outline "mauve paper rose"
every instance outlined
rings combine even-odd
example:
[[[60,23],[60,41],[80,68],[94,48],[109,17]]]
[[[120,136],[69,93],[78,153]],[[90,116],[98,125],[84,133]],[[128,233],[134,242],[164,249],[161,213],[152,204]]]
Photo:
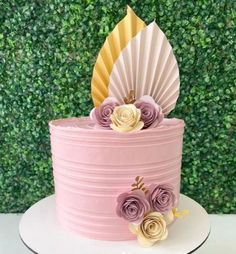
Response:
[[[141,222],[145,214],[150,210],[150,206],[143,191],[141,190],[135,190],[133,191],[128,193],[124,193],[118,196],[117,201],[117,205],[116,212],[118,216],[123,218],[127,221],[133,223],[137,223]]]
[[[93,109],[90,113],[90,117],[96,125],[107,129],[110,129],[111,120],[110,117],[113,112],[114,108],[119,105],[116,99],[112,97],[107,97],[99,107]]]
[[[163,120],[164,116],[164,115],[161,108],[154,100],[151,96],[145,95],[135,102],[135,106],[141,110],[141,121],[145,122],[144,123],[144,129],[147,128],[153,128],[155,127]]]
[[[149,188],[148,199],[152,210],[155,211],[163,213],[170,211],[174,206],[175,202],[175,195],[174,195],[172,186],[168,184],[159,184],[161,185],[152,184]]]

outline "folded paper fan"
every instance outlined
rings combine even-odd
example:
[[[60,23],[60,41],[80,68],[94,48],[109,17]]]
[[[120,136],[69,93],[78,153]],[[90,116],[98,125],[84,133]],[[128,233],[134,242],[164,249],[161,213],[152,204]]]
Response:
[[[95,107],[99,106],[108,95],[108,91],[109,77],[113,67],[114,63],[120,54],[122,50],[127,44],[139,31],[145,27],[145,23],[134,13],[132,9],[128,5],[127,10],[127,14],[124,19],[121,20],[107,38],[99,53],[93,70],[93,74],[91,82],[91,91],[93,100]]]
[[[110,76],[109,91],[109,96],[113,96],[117,98],[120,103],[124,103],[124,99],[132,89],[133,90],[137,99],[144,95],[150,95],[162,108],[164,114],[166,115],[174,108],[179,95],[179,84],[180,86],[178,65],[171,46],[164,34],[154,21],[146,27],[135,36],[122,51],[114,65]]]

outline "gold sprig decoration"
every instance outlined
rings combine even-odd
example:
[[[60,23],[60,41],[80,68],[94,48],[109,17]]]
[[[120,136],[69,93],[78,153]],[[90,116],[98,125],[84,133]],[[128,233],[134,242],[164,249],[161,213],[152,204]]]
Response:
[[[143,182],[143,177],[137,176],[135,179],[135,183],[134,183],[130,186],[132,186],[132,191],[140,189],[140,190],[144,191],[145,195],[146,194],[148,193],[148,189],[146,189],[145,184]]]
[[[189,210],[185,210],[179,211],[178,208],[173,208],[172,210],[174,217],[179,218],[181,218],[185,216],[189,215]]]
[[[134,90],[130,90],[130,91],[127,97],[124,98],[125,105],[126,104],[132,104],[136,101],[135,94]]]

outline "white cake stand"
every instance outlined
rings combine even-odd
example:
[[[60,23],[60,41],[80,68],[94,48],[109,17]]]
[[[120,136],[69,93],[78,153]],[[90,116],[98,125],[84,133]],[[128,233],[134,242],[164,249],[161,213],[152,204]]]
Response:
[[[190,214],[181,219],[176,220],[174,224],[169,227],[169,235],[167,240],[161,242],[150,248],[141,248],[136,241],[101,241],[88,239],[67,231],[61,227],[56,218],[55,209],[55,199],[53,195],[43,199],[35,204],[25,212],[20,222],[19,229],[21,239],[32,252],[42,254],[50,254],[54,253],[61,254],[76,254],[80,253],[85,254],[154,254],[185,254],[194,252],[197,249],[205,242],[208,237],[210,230],[210,224],[208,215],[204,209],[196,202],[181,193],[179,205],[179,209],[188,209]]]

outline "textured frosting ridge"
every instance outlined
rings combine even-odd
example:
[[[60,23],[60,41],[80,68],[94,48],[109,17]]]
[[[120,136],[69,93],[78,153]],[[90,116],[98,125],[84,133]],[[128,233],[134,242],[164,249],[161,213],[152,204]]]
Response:
[[[158,127],[137,132],[127,133],[121,133],[110,130],[96,129],[91,120],[87,117],[82,118],[75,118],[55,120],[50,122],[51,141],[56,200],[57,212],[58,218],[62,225],[67,228],[84,236],[96,239],[105,240],[124,240],[135,239],[128,229],[128,224],[116,215],[115,209],[117,196],[131,185],[134,178],[138,175],[143,176],[146,184],[150,184],[154,182],[161,183],[168,183],[173,185],[175,194],[178,202],[180,183],[181,164],[182,154],[182,142],[184,127],[184,121],[179,119],[164,119]]]

